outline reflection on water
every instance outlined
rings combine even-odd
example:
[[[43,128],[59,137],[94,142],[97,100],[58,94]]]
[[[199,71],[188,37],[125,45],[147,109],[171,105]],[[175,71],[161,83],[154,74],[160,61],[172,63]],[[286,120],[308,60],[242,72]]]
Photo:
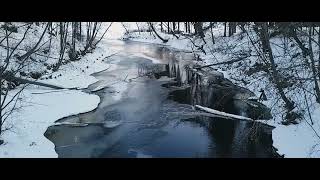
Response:
[[[129,42],[124,44],[116,43],[117,49],[122,49],[121,53],[110,58],[106,63],[118,65],[117,69],[101,72],[94,75],[101,81],[90,86],[87,90],[92,90],[100,86],[104,88],[96,92],[101,98],[101,102],[98,108],[94,111],[58,120],[62,124],[49,127],[44,135],[54,143],[59,157],[140,157],[144,158],[153,157],[276,157],[271,153],[272,147],[271,131],[270,127],[256,126],[259,135],[258,141],[249,139],[253,124],[237,121],[199,116],[191,105],[194,100],[192,93],[195,88],[187,85],[189,78],[186,71],[182,68],[194,57],[189,53],[171,51],[164,47],[142,43]],[[139,77],[138,70],[139,64],[153,64],[149,58],[135,56],[140,53],[158,59],[164,64],[169,64],[170,76],[175,77],[172,73],[179,74],[179,78],[173,79],[161,76],[157,78]],[[89,123],[84,126],[69,125],[65,122],[80,123]],[[230,112],[234,111],[232,105],[223,108]],[[120,92],[115,91],[122,86],[126,87]],[[123,81],[123,77],[127,77],[127,81]]]

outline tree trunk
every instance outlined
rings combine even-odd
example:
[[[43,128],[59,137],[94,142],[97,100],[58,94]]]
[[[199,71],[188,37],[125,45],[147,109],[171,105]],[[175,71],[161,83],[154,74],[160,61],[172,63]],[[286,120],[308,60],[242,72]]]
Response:
[[[319,54],[318,59],[318,77],[320,80],[320,28],[319,26],[318,33],[318,50]]]
[[[173,32],[175,32],[176,28],[176,23],[174,22],[172,22],[173,26]]]
[[[71,40],[72,40],[71,44],[69,57],[71,61],[76,59],[76,53],[75,46],[76,38],[77,26],[76,22],[72,22],[72,33]]]
[[[136,24],[138,31],[139,35],[140,33],[140,29],[137,21],[136,23]]]
[[[227,22],[225,22],[224,25],[224,37],[226,37],[227,26]]]
[[[290,34],[294,39],[295,40],[302,51],[302,53],[304,57],[305,59],[307,55],[308,55],[309,51],[303,44],[298,37],[296,33],[296,31],[294,27],[290,28]]]
[[[25,59],[29,58],[34,52],[36,50],[44,36],[48,28],[50,23],[47,23],[47,24],[41,36],[34,47],[30,50],[26,52],[26,53],[21,56],[20,57],[19,59],[23,61]]]
[[[294,103],[286,97],[285,92],[284,94],[283,88],[280,83],[279,76],[273,57],[272,49],[270,45],[268,28],[267,23],[262,23],[261,30],[261,38],[264,38],[261,40],[265,41],[266,45],[268,58],[270,62],[272,71],[272,75],[275,82],[276,87],[283,101],[285,102],[287,110],[290,111],[294,108]]]
[[[164,43],[168,42],[168,39],[164,39],[156,32],[155,28],[154,28],[152,23],[148,23],[150,27],[159,39],[161,39],[163,42]]]
[[[205,34],[204,36],[203,28],[202,25],[203,27],[203,23],[201,22],[195,22],[194,24],[195,34],[202,38],[204,38]]]
[[[185,33],[187,33],[187,29],[188,31],[187,26],[187,22],[184,23],[185,27]]]
[[[229,37],[233,35],[236,31],[236,23],[234,22],[229,22]]]
[[[68,23],[66,23],[60,22],[60,49],[59,58],[58,62],[53,69],[53,71],[57,71],[60,67],[62,64],[63,59],[65,50],[67,34],[68,33],[67,28],[68,30]]]
[[[2,103],[2,96],[1,98],[2,94],[2,72],[0,75],[0,136],[2,132],[2,106],[1,101]]]
[[[79,23],[79,38],[82,43],[82,25],[80,21]]]
[[[315,63],[312,47],[312,43],[311,38],[313,37],[311,37],[313,32],[312,31],[312,27],[309,27],[309,55],[311,62],[311,70],[312,68],[314,82],[316,94],[316,100],[319,104],[320,102],[320,91],[318,83],[316,67],[315,68]]]
[[[210,29],[212,41],[213,46],[215,43],[213,32],[213,28],[211,23],[212,23],[211,21],[210,26],[211,26]]]
[[[55,89],[69,89],[67,88],[66,88],[50,84],[38,82],[37,81],[33,81],[17,77],[7,77],[6,79],[9,81],[17,81],[23,84],[32,84],[40,86],[47,87]]]

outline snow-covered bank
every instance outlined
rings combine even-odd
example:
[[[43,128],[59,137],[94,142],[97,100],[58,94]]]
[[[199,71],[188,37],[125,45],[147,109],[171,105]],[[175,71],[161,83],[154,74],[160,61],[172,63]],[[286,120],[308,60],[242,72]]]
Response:
[[[318,104],[313,104],[314,107],[311,112],[311,116],[314,121],[313,130],[311,127],[306,121],[310,121],[307,113],[304,114],[306,120],[302,120],[299,124],[286,126],[281,124],[283,112],[283,105],[277,98],[277,92],[275,88],[271,86],[267,77],[252,76],[249,80],[249,82],[241,83],[241,78],[245,76],[244,69],[238,68],[242,65],[236,63],[229,65],[214,66],[228,78],[236,84],[245,87],[249,89],[259,96],[259,89],[266,89],[266,94],[269,100],[264,102],[268,107],[272,108],[272,113],[275,118],[271,121],[266,122],[275,127],[272,134],[274,145],[278,150],[278,154],[283,154],[287,157],[320,157],[319,148],[320,150],[319,138],[314,131],[320,132],[320,108]],[[201,39],[192,39],[193,41],[203,45],[207,55],[199,53],[200,58],[203,59],[202,64],[205,65],[213,63],[217,63],[239,58],[235,56],[248,51],[248,50],[253,49],[245,35],[238,29],[238,33],[231,37],[223,37],[223,26],[219,27],[214,28],[213,33],[215,40],[215,44],[213,45],[210,38],[211,37],[210,33],[207,33],[205,38],[206,44],[203,43]],[[197,51],[190,40],[181,36],[178,39],[171,35],[159,32],[160,36],[165,39],[169,39],[168,43],[164,43],[149,32],[135,32],[127,34],[125,38],[135,41],[151,43],[162,44],[174,48],[189,51]],[[272,39],[272,48],[275,49],[274,56],[280,58],[275,58],[280,67],[284,68],[289,65],[286,62],[287,55],[283,58],[284,51],[275,45],[283,39],[276,37]],[[291,91],[286,92],[295,102],[304,102],[303,92],[296,91],[295,94]],[[256,55],[251,55],[246,62],[249,68],[256,62]],[[302,60],[298,58],[290,61],[293,64],[297,63]],[[304,87],[312,91],[312,86]],[[291,53],[297,52],[297,49],[293,49]],[[314,99],[309,98],[310,102],[314,102]],[[299,110],[303,110],[303,103],[302,104]],[[304,76],[302,70],[299,75]]]
[[[17,106],[19,110],[13,113],[6,121],[3,126],[10,129],[3,132],[0,138],[4,140],[4,144],[0,145],[0,157],[37,157],[58,157],[54,149],[54,144],[47,139],[44,135],[46,129],[58,119],[69,116],[90,111],[96,108],[100,102],[100,98],[96,95],[84,93],[80,90],[57,90],[31,85],[24,89],[19,98]],[[110,64],[104,63],[106,57],[119,51],[108,46],[108,43],[103,40],[93,52],[85,55],[82,59],[64,65],[56,72],[42,76],[39,82],[54,84],[68,88],[85,88],[99,80],[90,75],[97,72],[110,68]],[[18,86],[15,90],[9,91],[9,96],[13,96],[22,86]]]
[[[58,157],[54,149],[54,144],[44,137],[44,134],[47,128],[57,120],[64,117],[68,116],[93,110],[97,107],[100,101],[99,97],[95,95],[90,95],[83,92],[74,90],[54,92],[51,90],[42,89],[34,86],[35,87],[30,87],[24,90],[20,96],[23,100],[20,104],[22,108],[9,119],[5,125],[9,127],[12,125],[11,129],[3,133],[2,138],[4,140],[4,144],[0,146],[0,157],[29,157],[36,158],[41,157],[45,158],[52,157]]]
[[[111,66],[104,62],[108,56],[117,52],[117,50],[114,50],[104,43],[95,49],[93,53],[86,54],[81,60],[69,63],[61,67],[59,71],[52,73],[53,74],[43,76],[39,82],[46,82],[51,84],[55,84],[67,88],[86,88],[90,85],[98,81],[95,77],[89,75],[109,68]]]
[[[276,128],[272,131],[273,142],[273,146],[277,148],[279,154],[284,154],[288,158],[307,158],[311,157],[320,158],[319,144],[320,146],[319,141],[312,131],[313,131],[309,125],[303,121],[296,125],[291,125],[287,126],[280,124],[275,124]],[[318,110],[313,116],[320,115]]]

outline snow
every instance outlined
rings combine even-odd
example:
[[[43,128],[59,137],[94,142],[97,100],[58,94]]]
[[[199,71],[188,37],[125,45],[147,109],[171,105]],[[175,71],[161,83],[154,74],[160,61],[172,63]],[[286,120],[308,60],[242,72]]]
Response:
[[[58,157],[54,150],[54,144],[44,137],[44,133],[49,126],[53,125],[56,120],[67,116],[90,111],[96,108],[100,101],[99,97],[95,95],[85,93],[80,90],[54,90],[47,88],[36,86],[28,86],[21,95],[22,101],[18,103],[21,108],[9,118],[4,125],[9,127],[13,124],[12,129],[5,131],[0,138],[4,140],[4,144],[0,146],[0,157]],[[75,61],[62,66],[57,72],[48,72],[38,81],[53,84],[67,88],[74,88],[81,89],[86,88],[91,84],[98,82],[99,80],[90,74],[105,70],[112,71],[117,67],[112,64],[105,63],[101,60],[107,61],[106,57],[110,55],[121,51],[121,45],[117,47],[116,43],[123,43],[115,40],[122,38],[142,42],[165,45],[179,50],[191,52],[199,52],[192,45],[189,39],[181,37],[178,39],[173,36],[164,33],[158,32],[161,37],[170,40],[166,43],[164,43],[149,32],[131,33],[127,34],[123,25],[128,29],[138,28],[136,23],[126,23],[114,22],[106,35],[106,39],[103,39],[92,53],[87,54],[78,61]],[[287,157],[320,157],[320,146],[319,139],[311,127],[306,121],[310,121],[307,117],[298,124],[286,126],[281,124],[281,110],[282,104],[277,102],[276,98],[270,98],[276,96],[276,89],[267,85],[267,78],[259,79],[253,76],[248,85],[240,84],[257,94],[260,89],[265,87],[268,100],[263,103],[272,108],[272,113],[275,117],[274,120],[263,122],[276,127],[272,134],[273,144],[278,150],[278,154],[283,154]],[[222,37],[223,30],[223,26],[219,26],[213,29],[213,33],[215,37],[216,44],[212,45],[209,34],[205,36],[207,43],[204,47],[208,55],[199,54],[204,65],[229,60],[233,58],[233,51],[246,51],[252,49],[246,38],[241,38],[240,30],[235,36],[226,38]],[[56,63],[57,59],[52,57],[58,57],[59,51],[58,38],[53,38],[52,49],[47,59],[42,56],[32,55],[33,59],[39,59],[39,63],[23,68],[27,72],[42,72],[47,70],[43,64],[44,61],[51,65]],[[114,96],[116,100],[121,98],[123,92],[127,87],[127,83],[123,80],[127,75],[127,80],[132,78],[133,74],[124,75],[123,79],[115,82],[103,82],[93,90],[97,91],[111,84],[116,92]],[[234,79],[245,75],[243,70],[239,69],[234,65],[226,66],[217,66],[219,72],[235,83],[240,83]],[[285,68],[288,55],[282,56],[284,54],[283,49],[274,45],[282,40],[279,38],[271,39],[274,56],[279,58],[275,58],[279,67]],[[37,27],[32,26],[31,32],[27,34],[26,40],[21,45],[21,47],[27,47],[35,43],[42,33],[44,26]],[[311,113],[312,118],[315,124],[312,127],[318,132],[320,132],[320,108],[319,104],[314,104]],[[296,101],[301,101],[301,92],[285,92]],[[133,55],[152,60],[154,64],[160,61],[141,53]],[[40,44],[45,48],[49,37],[46,35]],[[303,68],[298,72],[301,77],[308,77]],[[141,157],[147,156],[137,150],[131,150]],[[139,29],[147,29],[146,24],[138,23]],[[294,65],[299,64],[299,57],[290,61]],[[253,56],[248,58],[251,66],[255,61]],[[0,48],[0,56],[5,56],[4,48]],[[16,89],[9,92],[11,96],[22,87]],[[10,44],[17,44],[16,40],[12,37]],[[16,37],[22,37],[22,31],[16,34]],[[23,54],[25,51],[19,50],[17,54]],[[104,23],[104,28],[108,27],[109,23]],[[296,49],[292,49],[291,53],[295,53]],[[305,88],[311,89],[312,85]],[[195,40],[200,44],[201,40]],[[112,42],[113,46],[107,45]],[[79,44],[77,50],[82,46]],[[315,100],[310,97],[309,100]],[[224,49],[232,49],[227,51]],[[14,62],[11,66],[15,66]],[[108,124],[112,126],[115,124]]]
[[[106,34],[105,37],[108,39],[119,39],[124,35],[125,31],[124,27],[122,26],[120,22],[113,22],[110,28]],[[109,26],[109,23],[108,24]]]
[[[288,158],[314,157],[319,157],[320,153],[313,153],[311,147],[318,143],[312,133],[310,133],[311,129],[305,122],[302,122],[297,125],[291,125],[287,126],[281,125],[277,125],[277,128],[274,129],[272,134],[274,143],[273,142],[274,147],[278,148],[279,149],[278,153],[283,154]]]
[[[4,127],[12,128],[3,132],[0,138],[5,141],[0,147],[0,157],[15,158],[15,157],[34,158],[55,158],[57,155],[54,149],[54,144],[45,137],[44,134],[48,127],[54,124],[57,120],[68,116],[86,112],[93,110],[97,107],[100,102],[99,96],[86,93],[80,90],[69,90],[65,89],[59,90],[55,90],[34,85],[28,85],[22,92],[18,102],[19,110],[12,114],[4,124]],[[99,80],[92,76],[91,74],[105,70],[114,69],[116,66],[110,67],[110,64],[105,63],[106,57],[119,51],[119,49],[108,46],[107,40],[103,39],[92,53],[88,53],[78,61],[71,62],[62,66],[58,71],[43,76],[37,81],[45,83],[52,84],[67,88],[85,88]],[[19,86],[14,90],[9,91],[9,96],[13,96],[23,86]],[[124,89],[126,85],[120,84],[117,89]]]
[[[276,127],[272,133],[273,142],[273,146],[277,148],[279,154],[284,154],[288,158],[316,157],[316,158],[320,157],[319,144],[319,138],[313,131],[310,125],[306,121],[308,120],[302,120],[299,124],[286,126],[281,124],[274,121],[269,121],[265,123]],[[316,121],[320,116],[320,109],[319,104],[318,106],[312,115],[312,119],[316,122],[313,127],[318,133],[320,130],[319,122]]]
[[[39,89],[41,88],[34,87],[28,88],[23,91],[21,97],[25,100],[22,104],[23,108],[19,112],[14,115],[14,118],[10,119],[6,125],[14,125],[12,131],[5,131],[2,137],[6,144],[0,146],[0,157],[8,157],[13,158],[17,157],[34,158],[47,158],[58,157],[54,149],[54,144],[44,137],[45,132],[49,126],[54,124],[55,121],[61,118],[76,114],[93,110],[98,106],[100,100],[99,96],[87,94],[83,92],[74,90],[57,92],[49,92],[52,90]],[[32,94],[34,93],[47,93],[45,94]],[[10,93],[14,93],[12,90]]]
[[[162,62],[162,61],[156,58],[151,57],[146,55],[142,53],[135,53],[134,56],[145,58],[150,60],[155,64],[161,64]]]
[[[284,154],[287,158],[296,157],[320,157],[320,143],[319,139],[310,126],[306,121],[310,121],[306,112],[304,119],[299,124],[286,126],[281,124],[282,116],[283,104],[275,98],[277,91],[274,87],[268,85],[268,81],[267,77],[262,78],[253,75],[250,80],[250,83],[246,85],[234,79],[245,76],[244,71],[245,70],[237,68],[236,63],[233,65],[227,65],[215,66],[218,70],[218,71],[223,73],[224,77],[229,79],[234,82],[234,83],[247,88],[256,94],[260,94],[259,90],[263,87],[268,98],[269,99],[263,103],[271,108],[274,120],[268,121],[260,121],[276,127],[273,131],[272,135],[274,148],[275,146],[278,150],[278,154]],[[213,29],[213,34],[215,38],[215,43],[213,46],[210,39],[212,35],[208,32],[205,38],[207,43],[203,45],[207,53],[208,54],[198,53],[204,65],[226,61],[234,58],[234,52],[245,52],[253,48],[245,35],[241,34],[241,30],[237,30],[236,35],[227,38],[223,37],[223,25],[219,25]],[[174,36],[159,32],[158,32],[162,38],[169,39],[168,43],[163,43],[161,40],[156,38],[148,32],[135,32],[125,35],[125,38],[135,41],[160,44],[184,51],[188,51],[197,52],[188,38],[184,40],[181,36],[178,40]],[[290,49],[292,50],[285,53],[284,49],[275,45],[283,41],[280,36],[270,39],[275,59],[275,60],[279,66],[278,68],[285,68],[288,66],[287,62],[291,62],[291,66],[301,64],[301,56],[294,59],[289,59],[294,53],[299,52],[298,47]],[[313,104],[314,108],[311,110],[312,118],[314,122],[313,128],[318,132],[320,132],[320,108],[319,104]],[[289,91],[285,93],[296,102],[303,102],[303,92],[296,86],[297,91],[295,92]],[[254,64],[256,55],[251,52],[251,57],[247,58],[246,62],[252,66]],[[305,69],[300,69],[298,73],[300,77],[308,77],[309,75]],[[313,86],[309,85],[303,87],[313,91]],[[310,101],[315,102],[314,97],[307,97]],[[199,40],[192,39],[199,44],[204,44]],[[301,103],[301,110],[305,109],[303,103]],[[318,49],[315,45],[314,50]],[[254,39],[258,37],[250,37]],[[290,42],[287,46],[291,46]]]
[[[108,54],[104,52],[106,52],[107,46],[102,47],[97,47],[92,54],[86,54],[81,60],[69,63],[64,66],[57,72],[51,73],[50,75],[46,75],[41,78],[43,79],[38,82],[46,82],[51,84],[55,84],[67,88],[86,88],[90,85],[98,81],[95,77],[89,75],[109,68],[111,66],[102,61],[106,57],[111,54],[115,53],[117,51],[107,50]],[[44,79],[50,76],[52,76],[52,79]],[[59,77],[60,74],[64,75]]]
[[[210,113],[218,115],[225,117],[233,118],[235,119],[244,120],[253,121],[253,119],[246,117],[232,114],[223,112],[209,108],[198,105],[195,105],[195,107]]]

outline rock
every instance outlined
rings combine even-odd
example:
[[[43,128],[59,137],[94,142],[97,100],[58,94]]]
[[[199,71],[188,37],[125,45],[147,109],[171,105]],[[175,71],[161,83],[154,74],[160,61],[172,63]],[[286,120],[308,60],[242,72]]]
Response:
[[[4,142],[4,141],[0,139],[0,144],[1,146]]]

